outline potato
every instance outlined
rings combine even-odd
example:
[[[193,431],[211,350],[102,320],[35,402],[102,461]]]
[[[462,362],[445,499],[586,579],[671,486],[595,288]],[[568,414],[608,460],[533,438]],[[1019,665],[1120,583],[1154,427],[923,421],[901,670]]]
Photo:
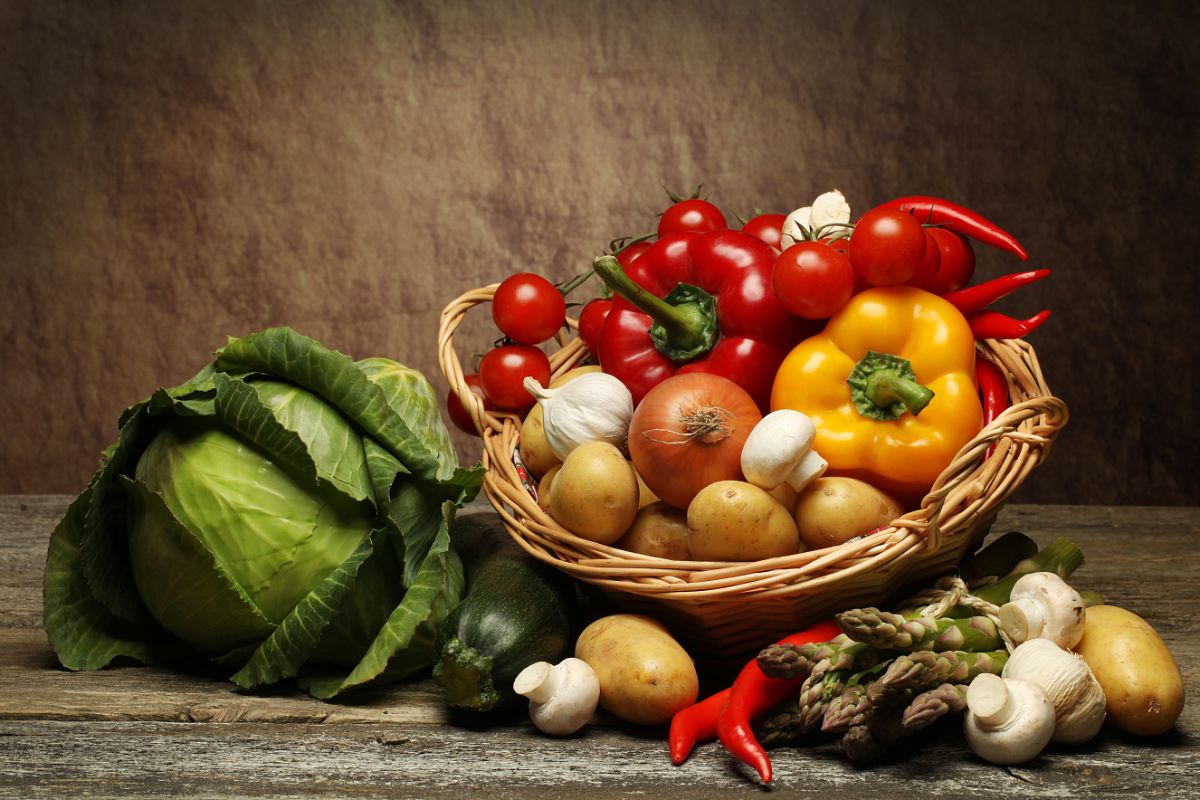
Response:
[[[550,486],[547,503],[551,516],[568,530],[580,537],[602,544],[611,544],[621,537],[633,522],[638,510],[639,493],[637,478],[632,466],[614,445],[602,441],[584,443],[572,451],[559,469]]]
[[[798,553],[801,548],[796,525],[790,513],[763,489],[743,481],[726,480],[709,484],[694,497],[687,509],[690,551],[693,559],[705,561],[750,561]]]
[[[542,477],[538,484],[538,506],[548,513],[551,513],[548,502],[550,489],[557,474],[562,465],[556,463]]]
[[[635,474],[637,478],[639,486],[639,508],[643,508],[660,500],[648,487],[643,480],[637,473],[635,468]],[[631,467],[633,466],[630,460]]]
[[[902,506],[891,496],[860,480],[847,477],[823,477],[814,481],[799,494],[794,505],[794,516],[800,537],[810,550],[838,545],[885,525],[904,513]]]
[[[616,614],[599,618],[584,629],[576,643],[575,656],[589,664],[596,673],[600,686],[600,706],[622,720],[641,725],[666,725],[676,712],[694,703],[698,694],[698,675],[692,659],[661,624],[644,616],[629,614]]]
[[[1184,689],[1180,669],[1160,636],[1146,621],[1130,611],[1112,605],[1099,605],[1087,608],[1083,638],[1075,649],[1092,670],[1106,695],[1107,721],[1120,729],[1139,736],[1157,736],[1169,730],[1181,714],[1184,704]]]
[[[536,477],[541,477],[551,468],[560,463],[550,447],[544,432],[544,414],[540,404],[535,404],[526,416],[521,426],[518,450],[522,461],[528,470]],[[572,369],[550,383],[550,388],[555,388],[581,375],[600,371],[600,366],[591,365]]]
[[[689,535],[686,513],[659,500],[641,508],[628,531],[615,543],[615,547],[639,554],[674,560],[690,560]]]

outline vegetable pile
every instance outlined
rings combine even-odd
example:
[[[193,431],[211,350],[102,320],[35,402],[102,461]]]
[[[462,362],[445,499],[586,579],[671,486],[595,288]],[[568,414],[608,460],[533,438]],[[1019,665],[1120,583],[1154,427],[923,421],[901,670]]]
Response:
[[[384,357],[355,361],[285,327],[231,340],[203,370],[181,386],[159,390],[121,415],[119,440],[105,452],[99,469],[52,534],[45,571],[45,629],[62,665],[75,670],[99,669],[122,657],[150,664],[211,665],[241,687],[255,687],[294,677],[314,696],[328,698],[365,683],[393,680],[428,670],[436,658],[434,630],[458,603],[463,590],[462,564],[449,543],[449,525],[456,508],[477,494],[482,470],[460,468],[430,383],[418,372]]]
[[[521,422],[513,465],[542,510],[573,536],[645,557],[684,562],[751,562],[834,547],[883,529],[919,503],[966,444],[1009,407],[1009,380],[998,366],[977,355],[976,340],[1022,338],[1047,320],[1048,310],[1021,321],[994,310],[992,304],[1051,273],[1032,269],[973,284],[976,241],[1026,261],[1027,253],[1011,235],[975,212],[938,198],[902,196],[853,218],[847,199],[835,190],[788,214],[758,213],[735,229],[720,209],[701,197],[673,198],[653,234],[615,240],[584,275],[559,286],[529,272],[508,277],[497,288],[492,314],[502,336],[465,379],[490,411]],[[767,747],[834,739],[851,762],[869,763],[944,718],[960,717],[965,740],[977,757],[998,764],[1021,763],[1056,744],[1078,745],[1093,738],[1105,721],[1129,731],[1152,736],[1172,727],[1184,703],[1179,670],[1157,634],[1135,615],[1074,590],[1065,580],[1083,561],[1070,541],[1057,540],[1041,550],[1024,534],[1002,536],[929,590],[891,609],[850,609],[765,647],[728,688],[699,701],[695,663],[664,626],[647,617],[617,613],[591,621],[569,648],[527,654],[511,692],[528,699],[535,727],[551,735],[570,735],[598,708],[631,724],[668,727],[670,758],[680,765],[698,743],[718,738],[728,753],[772,780]],[[595,275],[602,294],[581,306],[577,328],[591,360],[554,378],[540,345],[569,330],[565,298]],[[475,426],[452,391],[447,400],[452,417],[471,433]],[[488,621],[491,626],[522,622],[514,611]],[[502,656],[520,664],[520,644]]]

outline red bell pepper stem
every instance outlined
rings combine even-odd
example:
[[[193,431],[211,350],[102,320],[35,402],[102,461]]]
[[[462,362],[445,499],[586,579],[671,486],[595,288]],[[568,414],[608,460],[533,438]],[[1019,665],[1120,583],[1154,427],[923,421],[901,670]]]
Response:
[[[677,712],[672,718],[668,735],[669,752],[673,763],[678,766],[685,761],[697,742],[713,740],[717,735],[717,720],[733,688],[729,687],[718,692],[703,700]]]
[[[964,314],[980,311],[1019,288],[1050,276],[1051,269],[1044,268],[1035,270],[1009,274],[979,284],[942,295],[948,301]]]
[[[967,321],[976,339],[1011,339],[1022,338],[1040,326],[1050,315],[1050,310],[1044,310],[1025,320],[1016,319],[998,312],[984,310],[967,315]]]
[[[1028,260],[1028,254],[1012,235],[980,215],[964,207],[943,199],[925,196],[905,196],[886,203],[882,207],[898,208],[911,213],[924,223],[938,225],[1015,255],[1022,260]]]
[[[765,784],[772,781],[772,769],[770,759],[754,735],[751,725],[752,720],[783,700],[803,683],[803,679],[784,680],[767,677],[760,669],[756,660],[752,660],[741,671],[733,683],[728,699],[717,721],[717,735],[727,751],[741,761],[755,768]],[[832,620],[826,620],[781,640],[780,644],[803,644],[829,641],[842,632]]]
[[[593,269],[608,288],[648,315],[662,327],[672,347],[685,351],[703,350],[711,347],[716,334],[715,323],[697,303],[681,303],[676,306],[658,297],[629,278],[616,257],[609,255],[602,255],[594,260]]]

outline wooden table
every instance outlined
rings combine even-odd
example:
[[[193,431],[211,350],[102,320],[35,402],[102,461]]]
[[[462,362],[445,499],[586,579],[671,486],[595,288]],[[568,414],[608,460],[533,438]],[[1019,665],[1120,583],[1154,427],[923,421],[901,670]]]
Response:
[[[428,680],[376,690],[344,703],[322,703],[290,688],[247,694],[220,680],[136,666],[73,674],[59,668],[41,629],[41,579],[46,542],[69,497],[0,497],[0,797],[153,797],[185,795],[190,798],[439,797],[538,798],[639,796],[703,798],[763,791],[754,776],[713,743],[702,747],[681,768],[670,765],[661,732],[635,730],[604,718],[569,740],[548,740],[518,718],[490,728],[446,716],[437,686]],[[1174,732],[1149,742],[1107,730],[1085,748],[1050,750],[1032,764],[1007,769],[984,764],[968,752],[955,725],[945,725],[887,762],[867,768],[854,768],[830,745],[772,750],[776,794],[836,798],[1148,797],[1191,798],[1200,797],[1200,627],[1194,597],[1199,572],[1200,508],[1038,507],[1006,507],[993,531],[1023,530],[1042,544],[1061,534],[1080,544],[1088,559],[1074,581],[1146,616],[1162,635],[1181,665],[1190,702]]]

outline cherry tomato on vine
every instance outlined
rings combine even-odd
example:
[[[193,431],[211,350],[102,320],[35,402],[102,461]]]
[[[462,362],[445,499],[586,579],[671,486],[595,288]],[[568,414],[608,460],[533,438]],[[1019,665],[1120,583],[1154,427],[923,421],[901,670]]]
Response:
[[[590,301],[584,306],[579,315],[578,324],[579,335],[590,352],[595,355],[601,329],[614,302],[610,299],[597,298]]]
[[[944,294],[962,288],[968,284],[974,275],[975,267],[975,254],[969,241],[958,233],[944,228],[930,227],[925,229],[931,246],[935,245],[939,253],[939,266],[936,274],[928,286],[922,287],[936,294]]]
[[[492,313],[495,324],[506,337],[522,344],[538,344],[552,337],[565,324],[566,308],[564,296],[551,282],[539,275],[527,272],[511,275],[500,284],[492,300]]]
[[[524,378],[532,377],[545,387],[549,384],[551,373],[549,359],[543,351],[529,344],[501,345],[487,352],[480,361],[478,375],[484,397],[498,409],[520,412],[532,407],[536,399],[523,387]]]
[[[782,229],[787,215],[775,213],[763,213],[757,215],[746,222],[741,228],[742,232],[755,236],[778,250],[781,249]]]
[[[849,258],[854,271],[868,284],[875,286],[899,285],[909,281],[920,266],[925,255],[926,237],[922,225],[911,214],[892,208],[876,208],[864,214],[854,227],[849,243]]]
[[[727,229],[728,225],[723,214],[713,203],[697,198],[691,198],[676,202],[663,213],[660,219],[657,232],[659,238],[672,233],[688,232],[699,233]]]
[[[634,261],[644,253],[649,250],[653,243],[648,241],[639,241],[629,245],[615,255],[622,268],[627,270]]]
[[[447,411],[451,421],[457,428],[478,437],[479,433],[475,428],[473,421],[458,395],[452,389],[447,392],[446,403]],[[493,407],[484,395],[478,375],[474,374],[466,374],[463,378],[469,389],[483,400],[485,409],[489,410]]]
[[[855,274],[848,258],[838,250],[821,241],[804,241],[790,246],[782,252],[776,262],[772,276],[774,290],[779,302],[791,313],[802,318],[814,320],[828,318],[842,308],[850,298],[854,290]]]

